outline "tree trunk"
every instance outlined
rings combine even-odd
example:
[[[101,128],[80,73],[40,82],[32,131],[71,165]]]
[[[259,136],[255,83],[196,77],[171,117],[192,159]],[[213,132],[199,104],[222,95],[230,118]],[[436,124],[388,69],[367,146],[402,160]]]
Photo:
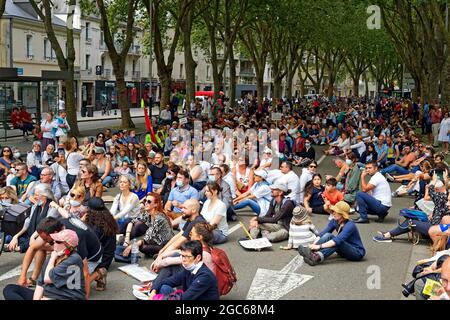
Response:
[[[258,107],[262,107],[263,100],[264,94],[264,72],[260,72],[258,75],[258,71],[256,75],[257,87],[257,93],[258,103]]]
[[[229,58],[230,78],[230,96],[229,94],[230,102],[230,106],[233,111],[235,107],[236,93],[236,84],[237,86],[236,79],[236,62],[235,62],[233,49],[230,50]]]
[[[188,109],[191,102],[195,100],[195,72],[197,65],[193,57],[192,52],[192,47],[191,38],[192,28],[193,18],[192,20],[193,11],[190,9],[184,17],[182,21],[181,27],[183,32],[183,37],[184,57],[185,61],[186,83],[186,105]]]
[[[70,132],[71,135],[76,137],[80,135],[79,130],[77,123],[76,105],[75,96],[75,91],[74,86],[75,82],[73,79],[73,75],[71,79],[65,81],[66,91],[65,104],[67,115],[67,120],[71,129]],[[69,71],[71,75],[72,75],[74,74],[70,71]]]
[[[447,59],[446,65],[443,74],[444,72],[442,87],[442,104],[448,106],[450,106],[450,59]]]
[[[359,78],[355,78],[351,79],[353,80],[353,95],[357,97],[359,97]]]
[[[130,113],[130,108],[128,102],[127,88],[124,76],[124,64],[121,66],[116,66],[115,70],[116,84],[118,97],[118,101],[121,111],[121,129],[125,129],[136,128],[131,118]]]
[[[171,82],[171,72],[165,71],[167,72],[158,72],[158,75],[160,79],[161,85],[161,92],[160,109],[162,110],[166,108],[166,106],[169,106],[170,102]]]
[[[6,0],[0,0],[0,18],[1,18],[5,10]]]
[[[280,76],[275,76],[274,83],[274,90],[273,94],[274,102],[275,100],[277,104],[282,97],[282,78],[278,77]]]
[[[367,76],[367,72],[365,72],[364,75],[365,91],[365,97],[368,98],[369,96],[369,81]]]

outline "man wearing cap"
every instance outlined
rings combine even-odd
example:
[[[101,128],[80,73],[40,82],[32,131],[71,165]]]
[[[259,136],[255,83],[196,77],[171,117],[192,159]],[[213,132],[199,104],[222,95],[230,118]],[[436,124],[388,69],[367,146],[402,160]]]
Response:
[[[386,179],[378,170],[377,161],[373,161],[366,164],[366,168],[361,174],[361,191],[358,191],[356,195],[356,201],[360,217],[354,221],[357,223],[369,223],[368,214],[371,214],[379,216],[378,222],[383,222],[385,217],[386,217],[392,204],[392,196],[390,186]],[[372,176],[368,184],[365,179],[367,175]]]
[[[22,265],[21,273],[18,280],[18,285],[30,285],[30,279],[26,279],[27,272],[35,255],[36,257],[35,269],[31,279],[37,279],[41,270],[42,263],[48,251],[53,250],[54,241],[51,235],[65,229],[69,229],[75,231],[78,237],[78,244],[77,251],[81,258],[83,264],[82,268],[85,279],[89,278],[90,274],[92,274],[100,263],[102,259],[103,252],[101,244],[95,232],[82,221],[76,218],[62,219],[59,220],[52,217],[45,217],[39,224],[36,229],[38,235],[33,235],[30,241],[30,246],[25,255]],[[86,298],[89,298],[90,292],[90,287],[86,286]]]
[[[354,222],[349,219],[350,206],[345,201],[340,201],[335,206],[331,206],[330,208],[333,218],[329,223],[327,227],[321,231],[319,235],[315,240],[313,244],[307,247],[301,246],[298,247],[299,254],[303,257],[305,262],[310,265],[313,266],[323,262],[327,258],[336,252],[340,256],[351,261],[358,261],[362,260],[366,252],[362,242],[357,228]],[[338,231],[336,236],[331,233]]]
[[[272,199],[271,195],[272,193],[269,184],[266,180],[268,175],[266,171],[262,170],[258,170],[254,172],[255,182],[250,189],[233,200],[233,202],[235,205],[235,210],[239,210],[248,206],[256,215],[261,216],[265,216],[268,210]]]
[[[273,199],[271,200],[267,214],[263,216],[256,217],[250,220],[250,233],[253,238],[257,238],[260,234],[271,242],[280,242],[289,238],[289,225],[291,220],[294,207],[294,202],[284,197],[288,192],[287,185],[282,183],[276,183],[271,186]]]
[[[82,259],[76,250],[79,243],[77,233],[71,230],[65,229],[57,233],[49,234],[54,244],[52,252],[43,265],[41,274],[37,282],[36,290],[34,290],[17,285],[7,285],[3,291],[5,300],[86,300],[85,289],[85,282],[82,274],[83,264]]]

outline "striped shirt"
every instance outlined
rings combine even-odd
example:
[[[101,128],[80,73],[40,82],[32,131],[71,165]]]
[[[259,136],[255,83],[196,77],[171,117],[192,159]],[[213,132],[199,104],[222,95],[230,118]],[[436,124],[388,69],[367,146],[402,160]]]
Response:
[[[291,223],[290,225],[289,234],[288,247],[297,249],[301,245],[306,246],[313,243],[316,237],[319,233],[315,226],[313,224],[297,225]]]

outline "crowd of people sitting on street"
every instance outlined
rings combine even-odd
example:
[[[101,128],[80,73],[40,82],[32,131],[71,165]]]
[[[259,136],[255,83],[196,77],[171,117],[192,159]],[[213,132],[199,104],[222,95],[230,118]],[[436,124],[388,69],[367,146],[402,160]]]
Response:
[[[387,216],[397,219],[400,213],[391,211],[393,198],[403,196],[411,197],[411,207],[401,211],[398,227],[372,236],[375,242],[391,242],[402,234],[419,235],[433,244],[433,254],[448,249],[450,206],[447,155],[450,130],[449,111],[439,106],[394,99],[369,100],[357,98],[342,101],[314,100],[287,100],[271,105],[266,101],[259,106],[254,100],[242,104],[241,110],[227,110],[219,103],[207,109],[190,107],[188,120],[180,124],[177,112],[168,107],[162,123],[142,141],[137,138],[135,130],[101,131],[93,139],[72,137],[63,110],[57,118],[45,113],[40,128],[43,138],[33,142],[32,150],[22,155],[15,147],[3,146],[0,156],[0,200],[2,206],[28,213],[20,227],[8,229],[5,250],[25,253],[18,285],[8,285],[3,292],[6,299],[89,299],[92,283],[96,281],[96,291],[106,290],[108,270],[117,254],[128,260],[136,245],[140,253],[154,259],[151,268],[158,276],[152,283],[132,288],[136,297],[149,300],[173,297],[189,300],[219,299],[220,293],[211,248],[229,241],[229,223],[238,220],[238,213],[248,210],[253,215],[248,224],[248,240],[263,237],[274,243],[287,242],[283,250],[295,249],[311,267],[322,263],[335,253],[348,261],[362,261],[367,255],[360,235],[371,216],[376,216],[376,222],[383,223]],[[78,265],[82,276],[77,290],[67,287],[68,267]],[[336,167],[323,176],[318,173],[317,156],[331,156]],[[442,265],[442,286],[448,292],[449,260]],[[314,225],[317,215],[325,215],[329,221],[321,232]],[[102,198],[116,189],[109,210]],[[270,114],[283,111],[282,120],[273,121]],[[430,144],[422,140],[416,129],[421,127]],[[194,130],[199,123],[203,135],[198,140]],[[27,272],[33,260],[35,268],[28,279]],[[17,126],[27,131],[27,123],[18,121]],[[437,143],[442,143],[442,153],[437,152]],[[391,183],[401,184],[394,192]]]

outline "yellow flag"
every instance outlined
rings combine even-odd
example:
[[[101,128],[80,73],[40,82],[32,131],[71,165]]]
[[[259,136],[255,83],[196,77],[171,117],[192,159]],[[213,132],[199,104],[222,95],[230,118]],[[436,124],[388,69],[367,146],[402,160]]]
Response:
[[[145,105],[143,97],[141,100],[141,108],[145,108]]]

